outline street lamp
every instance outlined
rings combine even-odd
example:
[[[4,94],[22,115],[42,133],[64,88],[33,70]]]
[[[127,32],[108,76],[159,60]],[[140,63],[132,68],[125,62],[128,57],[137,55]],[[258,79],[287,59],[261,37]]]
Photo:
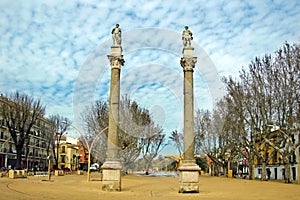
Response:
[[[92,141],[91,145],[90,146],[86,138],[78,128],[72,124],[68,122],[64,121],[61,122],[71,126],[72,127],[80,134],[84,141],[88,149],[88,154],[89,152],[88,159],[88,165],[87,178],[87,182],[91,181],[90,180],[90,167],[91,151],[93,147],[95,141],[98,137],[101,134],[107,129],[109,128],[107,127],[103,129],[96,135]]]
[[[49,155],[47,158],[48,162],[48,179],[50,182],[51,178],[51,164],[52,156]]]
[[[2,150],[7,148],[5,148],[5,144],[9,142],[9,137],[7,137],[6,141],[2,143],[1,147],[1,151],[4,151]],[[8,158],[6,157],[8,157],[8,153],[6,149],[5,151],[6,155],[5,156],[5,165],[4,165],[7,169],[8,165],[7,167],[7,162]]]

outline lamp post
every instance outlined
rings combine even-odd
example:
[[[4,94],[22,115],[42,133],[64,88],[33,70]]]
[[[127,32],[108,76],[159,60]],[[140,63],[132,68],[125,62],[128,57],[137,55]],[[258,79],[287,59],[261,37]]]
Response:
[[[7,164],[8,157],[7,159],[8,155],[7,150],[5,150],[5,154],[6,154],[5,157],[5,162],[4,166],[7,168],[8,167]],[[9,139],[8,137],[4,143],[3,142],[1,146],[1,150],[2,152],[4,148],[5,149],[5,144],[8,143]]]
[[[91,156],[91,151],[93,147],[95,141],[98,137],[101,134],[106,130],[109,128],[107,127],[103,129],[96,135],[92,141],[92,142],[89,146],[89,144],[86,138],[78,128],[72,124],[65,121],[62,122],[64,123],[71,126],[73,128],[80,134],[84,141],[88,149],[88,165],[87,178],[87,182],[91,181],[90,180],[90,168],[91,160],[90,162]]]
[[[48,161],[48,179],[50,182],[51,178],[51,164],[52,156],[49,156],[47,157]]]

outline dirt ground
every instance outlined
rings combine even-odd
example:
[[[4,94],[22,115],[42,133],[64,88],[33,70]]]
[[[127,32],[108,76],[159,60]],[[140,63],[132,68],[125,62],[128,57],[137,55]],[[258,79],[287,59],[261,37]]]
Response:
[[[92,174],[92,182],[87,182],[85,175],[75,175],[53,176],[51,181],[46,181],[47,177],[31,177],[20,179],[10,179],[6,177],[0,179],[0,200],[28,199],[32,200],[51,199],[57,200],[64,199],[86,199],[91,200],[95,199],[108,200],[127,200],[168,199],[177,200],[181,199],[218,200],[278,200],[300,200],[300,185],[294,184],[287,184],[280,182],[263,182],[255,180],[232,179],[221,177],[214,177],[203,175],[200,178],[200,192],[191,194],[187,193],[182,194],[178,192],[178,185],[179,181],[178,177],[150,177],[129,175],[122,177],[122,192],[106,192],[101,190],[102,183],[96,174]]]

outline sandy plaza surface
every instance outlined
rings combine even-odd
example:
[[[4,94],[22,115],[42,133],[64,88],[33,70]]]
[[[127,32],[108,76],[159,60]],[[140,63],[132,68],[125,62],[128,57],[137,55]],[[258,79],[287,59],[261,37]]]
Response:
[[[219,200],[271,200],[300,200],[300,185],[296,184],[286,184],[281,182],[250,180],[239,179],[220,177],[213,177],[205,175],[201,175],[200,180],[200,193],[178,193],[178,189],[179,177],[153,177],[128,175],[122,177],[122,192],[111,192],[101,191],[102,183],[97,174],[92,174],[92,181],[87,182],[85,175],[75,175],[55,176],[51,177],[51,181],[47,181],[47,177],[38,177],[30,176],[26,178],[10,179],[6,177],[0,178],[0,200],[28,199],[32,200],[39,199],[72,199],[91,200],[95,199],[108,200],[136,200],[159,199],[182,200],[180,199]]]

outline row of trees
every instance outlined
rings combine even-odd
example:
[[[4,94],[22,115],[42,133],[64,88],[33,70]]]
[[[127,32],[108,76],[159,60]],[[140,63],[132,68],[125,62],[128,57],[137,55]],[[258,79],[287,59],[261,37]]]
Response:
[[[294,140],[294,133],[299,134],[300,114],[300,48],[299,44],[291,45],[287,43],[282,48],[275,52],[275,56],[267,55],[261,58],[257,58],[249,64],[248,70],[243,69],[237,78],[231,77],[222,79],[225,84],[227,93],[217,104],[213,111],[203,110],[198,110],[195,119],[195,147],[196,153],[204,153],[208,155],[216,165],[224,167],[240,155],[246,156],[250,167],[250,178],[254,178],[254,159],[262,161],[262,179],[267,180],[266,167],[272,156],[267,154],[271,147],[275,149],[274,153],[279,153],[283,160],[285,166],[286,182],[290,182],[290,157],[299,146],[299,142]],[[279,127],[280,134],[278,140],[272,142],[272,127]],[[261,146],[257,146],[256,142],[260,142]]]
[[[26,152],[26,159],[29,154],[30,135],[34,129],[38,128],[41,133],[45,138],[46,142],[47,155],[52,154],[56,164],[54,167],[57,168],[59,161],[59,144],[62,138],[67,132],[70,126],[70,122],[68,118],[60,116],[59,114],[49,116],[46,120],[45,115],[45,107],[40,100],[36,100],[28,95],[17,92],[13,92],[7,99],[6,103],[2,103],[2,117],[15,144],[17,157],[16,164],[17,169],[21,167],[22,154]],[[119,137],[120,157],[126,171],[129,168],[134,168],[134,163],[137,158],[142,157],[145,161],[144,169],[148,169],[152,161],[166,145],[166,139],[161,126],[155,124],[148,110],[140,107],[136,101],[132,101],[128,96],[123,96],[120,102],[120,120]],[[81,117],[84,123],[84,140],[89,143],[84,145],[90,145],[101,131],[108,126],[109,102],[99,100],[86,108]],[[107,138],[108,131],[104,131],[95,142],[94,147],[96,148],[91,149],[91,153],[97,162],[102,163],[106,160]],[[39,124],[39,126],[35,126],[41,120],[47,121],[46,125]]]

